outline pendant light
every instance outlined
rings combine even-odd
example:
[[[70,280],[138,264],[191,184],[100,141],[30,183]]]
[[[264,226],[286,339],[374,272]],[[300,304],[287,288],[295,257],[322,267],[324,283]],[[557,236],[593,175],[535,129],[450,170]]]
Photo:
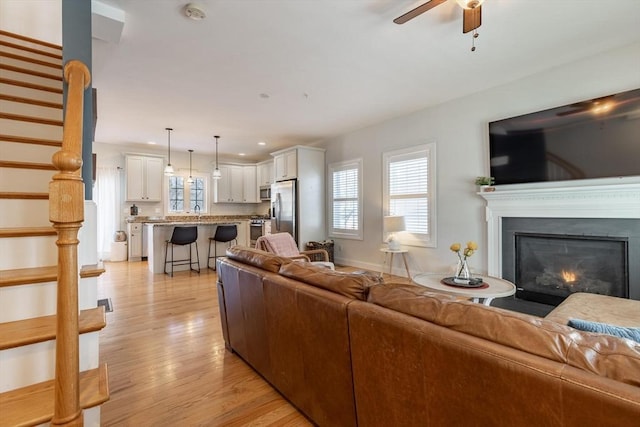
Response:
[[[173,129],[168,127],[164,129],[166,129],[168,133],[168,161],[167,165],[164,170],[164,175],[168,176],[172,176],[174,174],[174,170],[171,164],[170,151],[170,136],[171,132]]]
[[[212,178],[216,180],[221,178],[221,173],[218,167],[218,138],[219,140],[220,136],[214,136],[214,137],[216,141],[216,157],[215,170],[213,171]]]
[[[190,184],[194,182],[193,178],[192,177],[192,154],[194,150],[192,149],[188,149],[189,153],[190,169],[190,174],[188,179],[187,180],[188,183]]]

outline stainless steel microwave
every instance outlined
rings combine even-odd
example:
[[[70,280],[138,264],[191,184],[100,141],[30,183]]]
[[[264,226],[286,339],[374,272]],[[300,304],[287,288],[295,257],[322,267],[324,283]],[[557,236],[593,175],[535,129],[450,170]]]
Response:
[[[271,186],[261,186],[260,189],[260,199],[263,201],[267,201],[271,200]]]

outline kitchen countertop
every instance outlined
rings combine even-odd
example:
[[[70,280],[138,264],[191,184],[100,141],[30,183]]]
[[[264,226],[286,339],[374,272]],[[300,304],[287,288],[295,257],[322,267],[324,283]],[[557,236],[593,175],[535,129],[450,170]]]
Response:
[[[196,220],[194,221],[164,221],[158,222],[148,221],[142,222],[146,225],[155,226],[170,226],[193,225],[209,225],[232,224],[240,224],[242,220],[202,220],[200,221]]]
[[[129,223],[164,224],[172,225],[185,224],[218,224],[244,221],[248,221],[254,219],[270,219],[266,216],[252,215],[203,215],[198,219],[194,216],[168,216],[164,217],[146,216],[130,216],[126,218],[126,222]]]

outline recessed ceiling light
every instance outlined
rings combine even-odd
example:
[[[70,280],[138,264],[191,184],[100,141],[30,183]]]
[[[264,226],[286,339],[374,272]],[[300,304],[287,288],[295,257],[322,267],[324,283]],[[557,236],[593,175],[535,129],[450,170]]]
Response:
[[[243,153],[239,153],[239,156],[244,156],[247,154]]]
[[[257,145],[264,146],[266,145],[266,142],[261,141],[257,143],[259,144]]]
[[[154,141],[148,141],[147,144],[152,145],[156,145],[156,142]]]
[[[202,20],[206,17],[206,13],[200,5],[194,3],[190,3],[185,6],[184,11],[185,15],[189,18],[193,20]]]

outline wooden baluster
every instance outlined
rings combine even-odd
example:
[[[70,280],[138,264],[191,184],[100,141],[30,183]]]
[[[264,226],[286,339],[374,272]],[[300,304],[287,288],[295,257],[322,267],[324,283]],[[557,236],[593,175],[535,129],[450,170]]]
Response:
[[[78,242],[78,232],[84,219],[84,185],[81,177],[82,155],[83,109],[84,91],[90,83],[90,74],[88,69],[82,62],[74,60],[66,64],[63,75],[68,84],[67,99],[64,124],[62,149],[53,155],[52,161],[58,171],[49,185],[50,202],[49,207],[49,218],[58,233],[56,244],[58,249],[57,328],[55,378],[55,399],[54,416],[50,425],[63,426],[83,426],[83,416],[79,401],[78,276],[77,248]]]

